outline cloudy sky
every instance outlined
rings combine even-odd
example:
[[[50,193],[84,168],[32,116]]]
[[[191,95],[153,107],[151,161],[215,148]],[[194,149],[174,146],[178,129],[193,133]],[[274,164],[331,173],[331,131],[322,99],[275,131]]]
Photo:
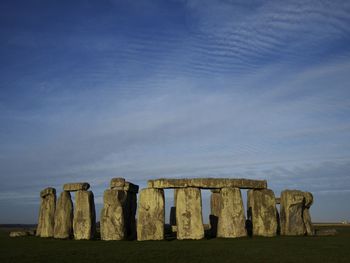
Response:
[[[39,204],[39,190],[51,185],[60,192],[65,182],[88,181],[95,195],[98,213],[101,206],[103,193],[112,177],[123,177],[145,188],[147,180],[164,177],[219,177],[265,179],[278,197],[282,189],[298,189],[311,191],[316,199],[311,209],[314,221],[350,221],[350,2],[333,0],[289,1],[217,1],[213,0],[133,1],[110,0],[88,1],[36,1],[1,0],[0,6],[0,223],[36,223]],[[203,192],[203,205],[206,219],[209,203],[209,192]],[[167,193],[167,207],[173,202],[170,189]]]

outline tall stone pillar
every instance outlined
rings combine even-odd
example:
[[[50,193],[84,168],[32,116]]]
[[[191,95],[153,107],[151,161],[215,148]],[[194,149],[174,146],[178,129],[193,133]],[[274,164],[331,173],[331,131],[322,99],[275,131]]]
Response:
[[[309,209],[313,201],[313,198],[311,193],[294,190],[286,190],[281,193],[280,217],[281,231],[281,235],[304,235],[306,234],[313,235],[313,231],[312,227],[311,218],[309,213]]]
[[[58,199],[56,209],[55,216],[54,238],[66,239],[71,237],[73,232],[73,205],[70,192],[66,191],[63,191]]]
[[[241,193],[239,188],[222,188],[220,193],[221,199],[220,204],[221,202],[220,214],[219,214],[217,234],[218,237],[229,238],[243,237],[247,235],[245,227],[245,218],[242,198]]]
[[[125,220],[123,208],[124,208],[127,201],[127,191],[112,189],[107,189],[104,193],[103,202],[104,200],[104,205],[101,211],[100,226],[101,240],[123,240],[126,236]]]
[[[41,199],[41,203],[39,213],[38,225],[37,228],[36,235],[42,237],[53,237],[54,235],[54,220],[56,204],[56,192],[55,188],[53,188],[49,187],[41,191],[40,195]]]
[[[138,209],[137,232],[137,241],[150,240],[163,240],[164,238],[165,209],[164,190],[160,189],[147,188],[141,190],[140,193]]]
[[[177,239],[202,239],[204,236],[204,231],[202,215],[202,208],[201,193],[199,188],[182,188],[177,191],[176,211],[177,233]]]
[[[271,237],[276,236],[278,227],[277,216],[276,201],[275,196],[272,190],[268,189],[263,189],[259,190],[248,190],[248,211],[251,211],[252,230],[253,235],[258,236],[262,236]]]
[[[85,239],[88,240],[93,238],[95,233],[96,227],[96,218],[95,211],[94,196],[92,192],[93,191],[77,190],[75,198],[75,205],[73,222],[73,226],[74,238],[77,240]]]
[[[311,236],[314,235],[314,229],[312,223],[310,214],[309,210],[313,202],[313,195],[309,192],[304,192],[305,201],[303,213],[303,219],[306,230],[307,235]]]
[[[216,237],[217,235],[217,229],[218,221],[220,213],[221,205],[221,198],[220,191],[219,189],[217,190],[212,190],[210,201],[210,204],[211,212],[209,216],[210,229],[211,237]]]

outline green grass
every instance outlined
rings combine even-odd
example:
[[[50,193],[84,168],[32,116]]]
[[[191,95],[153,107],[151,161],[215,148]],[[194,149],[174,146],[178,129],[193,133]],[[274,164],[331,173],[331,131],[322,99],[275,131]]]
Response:
[[[350,227],[336,227],[339,232],[338,236],[320,237],[285,237],[265,238],[215,239],[195,241],[149,241],[145,242],[129,241],[112,241],[108,242],[96,240],[92,241],[57,240],[32,237],[10,238],[5,230],[0,231],[0,262],[44,262],[48,263],[55,262],[145,262],[179,262],[183,263],[190,262],[265,262],[350,262]]]

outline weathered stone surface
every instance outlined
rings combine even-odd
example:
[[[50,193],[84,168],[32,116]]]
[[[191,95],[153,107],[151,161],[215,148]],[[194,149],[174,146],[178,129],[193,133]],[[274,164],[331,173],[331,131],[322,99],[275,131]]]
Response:
[[[27,231],[13,231],[9,233],[9,237],[22,237],[29,236],[29,232]]]
[[[100,226],[101,240],[123,240],[126,236],[126,229],[124,219],[124,208],[127,201],[127,192],[113,189],[109,189],[104,192],[104,205],[102,211],[101,209]]]
[[[247,235],[245,227],[245,218],[242,198],[241,193],[239,188],[222,188],[220,194],[220,210],[217,229],[217,237],[230,238],[243,237]]]
[[[42,237],[53,237],[54,233],[54,217],[56,205],[56,196],[55,191],[51,190],[49,190],[53,193],[45,194],[44,197],[41,197],[41,203],[39,213],[38,225],[37,228],[36,235]]]
[[[50,187],[43,189],[40,193],[40,197],[42,197],[42,198],[46,196],[46,195],[53,194],[55,195],[56,193],[56,189],[51,187]]]
[[[304,192],[305,201],[303,213],[303,219],[305,226],[307,235],[311,236],[315,234],[311,219],[310,213],[309,210],[313,202],[313,195],[309,192]]]
[[[111,188],[116,187],[122,187],[124,186],[126,181],[125,182],[125,178],[112,178],[110,182],[110,186]]]
[[[141,190],[140,193],[138,209],[137,232],[137,240],[141,241],[146,240],[160,240],[164,239],[165,207],[164,194],[164,190],[158,189],[147,188]]]
[[[80,190],[76,192],[75,199],[75,205],[73,222],[73,226],[74,238],[78,240],[85,239],[91,239],[94,237],[96,226],[96,218],[95,211],[94,196],[91,191],[84,191]]]
[[[157,188],[161,189],[170,188],[182,188],[191,187],[207,189],[211,189],[229,187],[234,187],[248,189],[263,189],[267,188],[267,184],[266,180],[261,180],[239,179],[217,178],[196,178],[192,179],[166,179],[148,180],[148,188]]]
[[[78,183],[70,183],[64,184],[63,189],[65,191],[75,191],[84,190],[88,190],[90,187],[89,183],[85,182],[80,182]]]
[[[217,189],[213,192],[212,192],[210,200],[210,204],[211,212],[209,216],[210,229],[211,237],[216,237],[217,235],[217,229],[218,221],[220,213],[221,207],[221,196],[220,191],[221,190]]]
[[[177,239],[202,239],[204,236],[204,229],[203,224],[202,213],[201,194],[200,189],[196,188],[183,188],[177,190],[176,212],[177,234]]]
[[[213,193],[212,192],[210,201],[211,215],[213,215],[219,217],[221,208],[221,196],[220,192],[216,192],[218,193]]]
[[[251,218],[253,229],[253,235],[258,236],[264,236],[269,237],[276,236],[278,227],[277,216],[276,201],[275,196],[272,190],[268,189],[264,189],[260,190],[248,190],[248,208],[251,212]]]
[[[310,215],[306,212],[304,213],[305,209],[311,206],[312,202],[312,194],[296,190],[286,190],[281,193],[280,217],[281,231],[281,235],[305,235],[307,232],[307,228],[308,226],[311,235],[311,226],[312,228]],[[306,221],[306,223],[311,225],[305,226],[304,216]]]
[[[125,182],[123,186],[112,186],[112,183],[111,185],[111,189],[113,189],[127,191],[135,193],[138,193],[139,187],[138,185],[133,184],[129,182]]]
[[[328,229],[318,229],[315,231],[315,235],[318,236],[333,236],[337,235],[338,231],[336,229],[332,228]]]
[[[57,238],[64,239],[69,238],[72,236],[73,220],[73,205],[70,192],[64,191],[60,194],[60,196],[57,202],[55,216],[54,237]]]

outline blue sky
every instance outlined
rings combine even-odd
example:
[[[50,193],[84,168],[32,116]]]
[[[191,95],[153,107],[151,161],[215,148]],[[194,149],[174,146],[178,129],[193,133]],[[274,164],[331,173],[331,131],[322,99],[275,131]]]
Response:
[[[1,0],[0,5],[0,205],[0,223],[36,223],[39,204],[39,191],[48,186],[56,187],[60,192],[63,182],[89,181],[96,198],[98,214],[101,206],[103,193],[112,177],[123,177],[145,188],[147,180],[164,177],[238,177],[268,180],[268,185],[278,196],[283,189],[298,189],[311,191],[316,199],[311,211],[314,221],[331,221],[350,220],[350,35],[350,1],[243,1],[185,0],[163,1],[34,1]],[[209,194],[206,190],[203,194],[204,217],[208,214]],[[172,204],[172,192],[167,190],[167,205]]]

